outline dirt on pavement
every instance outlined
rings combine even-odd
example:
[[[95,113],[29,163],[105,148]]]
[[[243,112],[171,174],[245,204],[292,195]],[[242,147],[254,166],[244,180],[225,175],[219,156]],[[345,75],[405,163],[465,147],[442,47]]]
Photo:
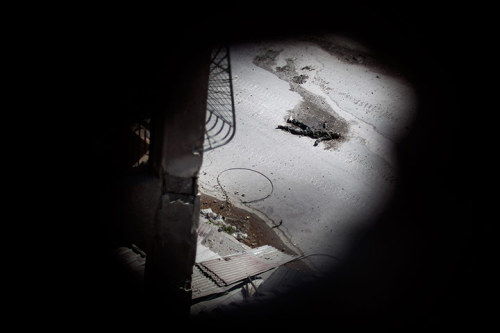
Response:
[[[256,215],[245,210],[237,207],[229,202],[217,199],[211,196],[205,194],[201,194],[201,209],[205,209],[209,208],[215,213],[224,217],[226,223],[228,223],[238,230],[247,234],[247,237],[239,240],[241,242],[252,248],[254,248],[265,245],[269,245],[288,254],[297,254],[285,245],[283,242],[274,231],[266,222]]]

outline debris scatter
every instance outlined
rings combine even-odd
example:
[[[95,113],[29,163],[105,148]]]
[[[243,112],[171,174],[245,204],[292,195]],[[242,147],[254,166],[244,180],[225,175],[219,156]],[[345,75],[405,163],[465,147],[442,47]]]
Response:
[[[323,129],[315,129],[291,117],[287,119],[287,123],[293,126],[285,125],[278,125],[277,128],[295,135],[306,136],[315,139],[314,146],[317,146],[320,142],[338,139],[341,137],[340,133],[327,130],[327,122],[323,123]]]

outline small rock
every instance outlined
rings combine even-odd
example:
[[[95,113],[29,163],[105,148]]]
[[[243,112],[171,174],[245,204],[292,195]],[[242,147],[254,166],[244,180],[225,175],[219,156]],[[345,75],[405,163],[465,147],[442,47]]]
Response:
[[[217,217],[217,214],[212,211],[211,208],[206,208],[208,209],[201,209],[201,213],[205,216],[209,218],[213,218]]]
[[[309,77],[306,75],[297,75],[299,76],[294,76],[292,79],[292,81],[298,84],[302,84],[306,82]]]

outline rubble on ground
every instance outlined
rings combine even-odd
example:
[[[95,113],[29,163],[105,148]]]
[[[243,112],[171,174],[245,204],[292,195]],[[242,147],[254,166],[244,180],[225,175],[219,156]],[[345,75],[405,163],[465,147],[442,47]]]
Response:
[[[214,212],[213,212],[211,208],[207,208],[205,209],[201,209],[200,213],[208,220],[208,222],[217,226],[219,232],[225,232],[230,235],[239,240],[248,238],[248,234],[240,230],[235,226],[225,221],[225,217]]]

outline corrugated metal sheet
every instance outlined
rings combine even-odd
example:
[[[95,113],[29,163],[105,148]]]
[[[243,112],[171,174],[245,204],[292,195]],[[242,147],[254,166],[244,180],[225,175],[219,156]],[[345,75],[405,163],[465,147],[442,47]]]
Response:
[[[196,264],[193,268],[192,280],[191,283],[192,295],[192,299],[195,299],[206,296],[223,292],[227,289],[226,288],[222,288],[217,285],[213,280],[205,276]]]
[[[293,259],[294,257],[280,251],[271,246],[266,245],[261,247],[248,250],[248,252],[243,254],[239,253],[231,255],[218,259],[205,260],[194,265],[193,269],[191,285],[192,293],[192,300],[199,299],[206,296],[223,293],[241,285],[247,277],[252,277],[276,267]],[[143,281],[146,258],[135,252],[130,248],[122,247],[115,250],[115,254],[125,266],[133,272],[138,281]],[[202,234],[210,234],[211,230],[211,226],[200,229]],[[212,251],[212,255],[216,255]]]
[[[210,260],[197,264],[202,271],[209,276],[220,286],[226,286],[236,282],[269,270],[275,267],[275,266],[256,256],[252,253],[245,253],[243,254],[233,255],[218,259]]]
[[[252,249],[247,252],[253,254],[257,257],[266,260],[266,262],[271,263],[274,267],[281,265],[290,261],[297,257],[292,255],[287,254],[269,245],[265,245],[260,247]]]
[[[249,277],[253,277],[270,270],[295,258],[295,257],[282,252],[271,246],[267,245],[252,249],[247,246],[244,246],[235,239],[228,235],[217,231],[216,227],[205,221],[200,217],[200,222],[198,230],[198,245],[196,262],[193,270],[191,287],[193,300],[199,300],[206,296],[223,293],[237,286]],[[213,251],[221,257],[215,259],[212,257],[205,257],[201,244],[205,243],[209,250]],[[213,249],[211,245],[216,245],[217,249]],[[233,251],[228,251],[230,247]]]
[[[144,277],[144,272],[146,261],[145,257],[142,256],[131,249],[126,247],[120,247],[114,250],[115,258],[128,270],[132,277],[138,281],[142,281]]]

